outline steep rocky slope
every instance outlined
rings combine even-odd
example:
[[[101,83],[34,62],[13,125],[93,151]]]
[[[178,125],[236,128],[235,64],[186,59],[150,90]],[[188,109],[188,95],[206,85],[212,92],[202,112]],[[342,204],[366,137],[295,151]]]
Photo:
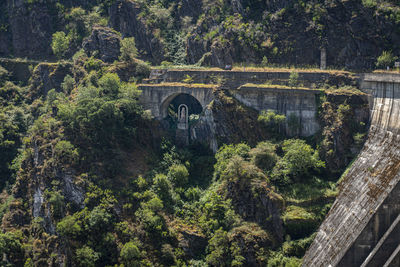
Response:
[[[8,0],[1,3],[0,24],[0,56],[9,56],[37,58],[53,57],[50,47],[52,34],[57,31],[64,31],[73,40],[68,55],[72,56],[80,47],[83,38],[89,35],[91,26],[99,23],[104,25],[107,18],[109,26],[120,32],[124,38],[134,36],[142,59],[158,64],[165,60],[176,64],[195,63],[222,67],[231,62],[260,63],[264,56],[269,63],[297,65],[319,65],[321,48],[326,48],[328,65],[353,69],[375,68],[376,58],[385,50],[391,50],[396,56],[400,51],[396,44],[400,41],[399,24],[399,7],[396,1],[377,1],[345,0],[323,1],[318,0],[306,1],[288,1],[284,0],[268,1],[188,1],[177,0],[159,3],[155,1],[146,2],[127,0],[89,2],[60,0],[61,1],[16,1]],[[85,13],[69,13],[72,7],[82,7]],[[88,29],[81,29],[82,20]],[[98,6],[94,11],[92,9],[97,2]],[[101,22],[94,18],[104,18]],[[76,26],[75,31],[70,30]]]

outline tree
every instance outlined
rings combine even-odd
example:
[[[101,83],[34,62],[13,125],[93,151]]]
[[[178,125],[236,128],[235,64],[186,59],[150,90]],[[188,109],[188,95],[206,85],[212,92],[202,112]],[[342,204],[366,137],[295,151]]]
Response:
[[[168,172],[168,177],[176,187],[183,187],[187,184],[189,175],[189,173],[187,169],[184,165],[180,164],[175,164],[171,166]]]
[[[269,62],[267,57],[265,55],[262,60],[261,64],[264,69],[267,67]]]
[[[231,257],[230,256],[229,245],[229,241],[228,237],[227,232],[221,229],[218,229],[215,233],[213,237],[209,240],[208,248],[207,249],[209,253],[206,257],[206,260],[209,265],[214,266],[230,266]]]
[[[134,37],[128,37],[130,38],[125,38],[121,40],[121,44],[120,53],[121,51],[120,60],[123,61],[130,61],[134,59],[137,55],[138,52],[136,46]]]
[[[289,86],[293,88],[293,87],[297,87],[299,83],[299,74],[296,72],[291,72],[289,78]]]
[[[258,121],[263,123],[266,127],[267,126],[271,133],[280,133],[281,127],[284,123],[286,119],[286,116],[281,114],[277,114],[273,111],[270,110],[266,111],[263,110],[259,116]]]
[[[267,171],[271,170],[275,165],[278,159],[278,157],[276,153],[276,145],[273,144],[269,142],[259,142],[256,147],[250,151],[250,155],[253,163],[262,170]]]
[[[120,255],[123,264],[127,267],[133,267],[140,266],[141,253],[135,242],[131,241],[127,243],[126,243],[121,250]]]
[[[87,246],[83,246],[83,247],[76,250],[76,255],[79,266],[86,267],[92,267],[96,266],[95,262],[99,259],[99,253],[97,253],[91,248]]]
[[[397,58],[398,57],[394,57],[391,51],[383,51],[381,55],[377,58],[376,66],[379,68],[383,68],[390,67],[394,64],[393,63]]]
[[[303,140],[297,139],[290,139],[284,141],[282,147],[284,154],[282,158],[277,164],[274,170],[274,176],[282,178],[287,181],[291,178],[297,179],[302,178],[308,178],[310,175],[310,171],[319,169],[325,167],[325,163],[319,159],[318,152],[316,151],[309,145]]]
[[[66,216],[58,223],[56,228],[58,233],[62,236],[65,237],[72,239],[77,238],[80,234],[82,230],[81,225],[80,227],[81,222],[76,219],[75,216]]]
[[[54,54],[59,59],[63,58],[68,50],[70,42],[69,38],[68,38],[64,32],[60,31],[53,34],[51,46],[52,49]]]

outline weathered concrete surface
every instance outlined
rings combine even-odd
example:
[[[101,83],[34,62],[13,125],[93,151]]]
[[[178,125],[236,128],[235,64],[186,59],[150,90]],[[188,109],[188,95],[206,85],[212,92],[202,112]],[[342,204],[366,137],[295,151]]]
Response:
[[[230,90],[233,96],[242,103],[259,111],[266,110],[271,110],[279,114],[283,114],[288,118],[292,115],[297,119],[300,126],[299,133],[300,136],[310,136],[316,133],[320,128],[317,118],[318,100],[319,96],[322,92],[318,90],[282,88],[269,88],[265,86],[261,87],[244,85],[235,90]],[[291,135],[289,128],[286,126],[287,134]]]
[[[344,179],[340,186],[341,190],[327,217],[321,226],[313,242],[303,260],[303,266],[360,266],[366,260],[365,266],[382,266],[386,263],[388,256],[394,252],[400,240],[397,235],[392,236],[386,241],[386,246],[377,250],[374,255],[371,254],[380,240],[388,230],[400,212],[400,206],[398,200],[400,196],[399,182],[400,178],[400,79],[392,79],[388,81],[387,77],[375,74],[371,75],[365,75],[362,84],[362,89],[373,93],[373,100],[370,133],[362,151]],[[372,258],[368,263],[366,259],[370,253]]]
[[[272,80],[277,82],[281,81],[285,81],[287,82],[291,73],[290,71],[235,71],[213,70],[175,70],[155,70],[156,73],[158,71],[162,74],[158,77],[164,82],[182,82],[186,77],[187,74],[192,78],[195,83],[215,83],[222,78],[223,81],[230,87],[236,88],[247,83],[264,83],[269,80]],[[315,72],[299,71],[299,80],[303,85],[308,86],[325,84],[336,85],[349,85],[357,83],[357,78],[348,72],[341,72],[333,73],[326,71]]]
[[[173,99],[177,96],[181,94],[187,94],[192,96],[198,100],[204,110],[209,103],[214,99],[213,90],[215,89],[215,85],[196,84],[164,83],[163,83],[161,84],[143,84],[139,85],[139,88],[142,92],[139,98],[140,103],[142,104],[145,110],[150,110],[152,115],[153,116],[158,119],[164,119],[167,115],[167,110],[169,105]]]

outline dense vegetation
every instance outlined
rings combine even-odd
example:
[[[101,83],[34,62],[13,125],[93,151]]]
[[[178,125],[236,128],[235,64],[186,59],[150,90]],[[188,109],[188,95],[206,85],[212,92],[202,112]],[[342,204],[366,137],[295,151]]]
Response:
[[[328,66],[339,68],[362,69],[391,66],[400,52],[396,44],[399,37],[400,9],[397,1],[387,0],[310,0],[238,1],[194,0],[184,1],[180,0],[166,1],[152,0],[146,1],[114,0],[82,1],[69,0],[43,1],[28,0],[21,6],[14,6],[11,1],[2,1],[0,16],[0,55],[21,57],[26,56],[44,59],[52,57],[52,50],[48,49],[53,41],[54,55],[71,57],[81,46],[82,41],[96,25],[108,25],[121,33],[123,37],[135,37],[141,59],[158,64],[195,64],[219,66],[223,63],[237,63],[271,65],[296,65],[319,66],[320,50],[326,47]],[[17,40],[27,38],[32,42],[30,46],[20,45]],[[43,38],[31,34],[25,35],[27,31],[40,31]],[[28,15],[43,12],[43,19]],[[34,30],[28,26],[37,25],[38,29]]]
[[[367,126],[355,120],[355,106],[347,101],[359,92],[353,88],[327,88],[319,99],[319,119],[322,130],[310,138],[301,139],[297,133],[300,126],[296,117],[265,111],[255,117],[247,116],[248,122],[266,135],[248,134],[249,138],[219,140],[219,150],[214,154],[205,144],[195,143],[185,147],[177,146],[169,128],[151,119],[137,101],[140,94],[136,83],[149,75],[150,66],[139,58],[164,65],[197,63],[205,65],[216,65],[214,59],[227,51],[229,56],[223,60],[267,65],[297,63],[300,39],[287,33],[305,24],[315,43],[311,50],[319,50],[329,36],[328,19],[336,7],[353,3],[358,7],[351,15],[353,19],[366,12],[395,25],[400,23],[398,7],[394,1],[288,1],[236,1],[200,1],[199,8],[190,9],[182,1],[136,1],[134,19],[144,28],[142,37],[151,39],[151,46],[159,42],[162,57],[150,53],[145,41],[117,27],[111,30],[113,6],[117,1],[42,1],[28,0],[23,2],[28,11],[44,5],[51,15],[53,28],[48,33],[51,37],[47,47],[53,54],[40,57],[62,60],[57,63],[42,63],[31,69],[29,82],[16,81],[17,75],[0,66],[0,218],[3,230],[0,234],[0,266],[7,266],[167,266],[298,266],[318,226],[322,221],[337,193],[336,181],[364,143]],[[237,116],[253,112],[241,105],[225,92],[218,90],[213,108]],[[381,67],[393,64],[397,50],[389,41],[372,61]],[[9,13],[13,9],[0,2],[0,33],[10,34]],[[298,87],[299,73],[291,72],[288,86]],[[304,57],[303,64],[316,64],[316,57]],[[286,137],[286,126],[292,134]],[[182,82],[191,83],[191,76]],[[282,35],[275,34],[283,28]],[[235,129],[244,132],[249,129]]]

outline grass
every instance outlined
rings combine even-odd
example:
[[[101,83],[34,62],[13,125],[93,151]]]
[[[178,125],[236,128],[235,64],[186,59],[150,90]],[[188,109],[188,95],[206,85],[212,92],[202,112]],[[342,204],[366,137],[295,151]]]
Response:
[[[292,72],[294,71],[299,72],[316,73],[341,74],[346,74],[351,75],[354,73],[347,71],[335,69],[321,70],[314,66],[305,66],[301,67],[287,66],[276,66],[272,65],[264,67],[257,65],[252,65],[244,67],[245,72]],[[216,67],[208,67],[193,65],[171,65],[167,66],[152,66],[151,69],[167,69],[177,71],[225,71],[224,69]],[[243,72],[243,66],[238,65],[234,64],[232,71],[238,71]]]
[[[241,86],[241,88],[245,87],[264,88],[276,89],[291,90],[305,90],[320,91],[324,91],[321,89],[315,89],[304,87],[298,86],[292,87],[284,85],[270,84],[258,84],[248,83]]]
[[[351,86],[343,86],[345,87],[335,88],[329,88],[325,90],[327,94],[342,95],[368,95],[366,94],[358,89],[358,88]]]
[[[386,73],[395,74],[399,74],[400,76],[400,69],[392,69],[388,70],[384,69],[377,69],[379,70],[374,70],[373,73]]]
[[[151,84],[138,84],[138,86],[145,87],[181,87],[198,88],[214,88],[218,85],[212,84],[194,83],[188,83],[170,82],[165,82],[167,83]]]

